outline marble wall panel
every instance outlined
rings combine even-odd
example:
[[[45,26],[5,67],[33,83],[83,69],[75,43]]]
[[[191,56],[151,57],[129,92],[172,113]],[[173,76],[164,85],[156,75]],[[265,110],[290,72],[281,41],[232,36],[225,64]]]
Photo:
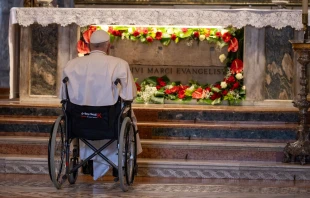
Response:
[[[290,27],[283,28],[280,30],[270,27],[266,27],[266,41],[265,39],[266,46],[266,71],[264,89],[265,87],[265,99],[271,99],[290,100],[294,98],[293,83],[294,69],[293,52],[292,47],[289,41],[294,38],[294,30]]]
[[[196,80],[200,83],[214,83],[222,80],[225,74],[225,65],[221,63],[218,57],[222,54],[227,54],[227,47],[220,49],[215,46],[215,44],[209,44],[206,42],[201,42],[197,43],[196,41],[190,43],[184,40],[179,42],[178,44],[172,43],[168,46],[163,46],[160,42],[156,41],[150,44],[143,44],[138,41],[134,42],[127,40],[121,40],[113,42],[111,51],[111,55],[122,58],[130,64],[132,71],[134,77],[142,80],[150,76],[161,76],[166,75],[173,81],[180,81],[187,84],[189,80]],[[149,72],[149,68],[153,68],[153,72]],[[156,68],[160,71],[155,73]]]
[[[30,95],[56,95],[57,64],[58,42],[58,25],[50,25],[47,27],[43,27],[39,25],[32,25],[32,44],[31,63],[30,76],[31,74],[30,91]]]

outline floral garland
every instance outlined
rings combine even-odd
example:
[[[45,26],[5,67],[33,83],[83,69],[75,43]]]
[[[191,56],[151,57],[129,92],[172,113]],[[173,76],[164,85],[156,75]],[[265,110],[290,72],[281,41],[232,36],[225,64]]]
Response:
[[[110,27],[90,26],[87,28],[82,29],[81,39],[77,42],[77,49],[80,55],[84,55],[90,52],[88,45],[91,34],[98,29],[105,29],[110,35],[110,41],[112,42],[117,39],[126,39],[134,41],[139,41],[143,43],[151,43],[156,40],[160,41],[163,45],[168,45],[172,42],[178,43],[182,40],[186,40],[188,47],[192,45],[193,41],[201,42],[206,41],[210,43],[214,43],[220,48],[227,46],[228,53],[227,57],[223,54],[219,56],[221,62],[226,63],[227,69],[227,73],[223,80],[214,84],[201,85],[197,82],[193,81],[189,82],[189,84],[183,85],[179,82],[171,82],[167,76],[158,77],[154,76],[144,79],[140,85],[136,82],[138,94],[135,102],[144,103],[164,103],[164,100],[178,101],[187,102],[193,99],[200,103],[207,104],[220,104],[223,100],[227,100],[231,104],[236,104],[245,99],[245,87],[243,83],[243,29],[238,29],[230,27],[224,29],[214,28],[184,28],[162,27],[130,27],[118,26]]]

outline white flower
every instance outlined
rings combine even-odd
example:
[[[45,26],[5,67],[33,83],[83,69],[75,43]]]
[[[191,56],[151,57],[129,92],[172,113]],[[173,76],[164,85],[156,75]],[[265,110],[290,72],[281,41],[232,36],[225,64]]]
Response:
[[[200,35],[199,38],[200,42],[201,41],[205,40],[206,36],[204,35]]]
[[[122,41],[125,37],[126,35],[123,31],[122,35],[121,39],[122,37]]]
[[[129,28],[128,29],[128,33],[132,34],[133,32],[133,28],[131,27]]]
[[[229,31],[225,29],[222,29],[221,31],[221,35],[225,34],[225,33]]]
[[[245,90],[246,89],[245,84],[243,87],[242,85],[242,90]]]
[[[239,73],[234,76],[239,80],[243,79],[243,77],[242,73]]]
[[[157,28],[153,27],[152,30],[152,31],[156,33],[157,32]]]
[[[83,57],[84,55],[85,54],[79,53],[78,52],[78,57]]]
[[[223,83],[222,81],[220,85],[222,89],[225,89],[227,86],[227,84],[224,80]]]
[[[219,57],[221,63],[222,62],[223,63],[226,59],[226,58],[225,54],[221,54]]]
[[[143,102],[148,103],[151,98],[157,91],[156,87],[152,87],[148,85],[146,85],[144,91],[141,91],[141,98],[145,101]]]
[[[169,28],[167,31],[168,34],[173,34],[174,32],[173,28]]]

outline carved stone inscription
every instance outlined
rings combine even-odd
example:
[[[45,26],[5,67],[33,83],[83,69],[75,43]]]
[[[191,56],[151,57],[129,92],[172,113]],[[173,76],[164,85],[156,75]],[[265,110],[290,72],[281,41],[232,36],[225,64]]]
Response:
[[[205,41],[199,43],[195,41],[188,47],[188,41],[184,40],[179,42],[178,44],[172,43],[168,46],[164,46],[159,42],[155,41],[150,44],[144,44],[137,41],[136,42],[125,40],[120,40],[113,43],[113,46],[111,50],[111,55],[122,58],[129,63],[134,78],[138,78],[138,82],[140,82],[144,79],[151,76],[160,76],[167,75],[171,81],[181,81],[181,83],[186,84],[191,80],[197,81],[201,84],[205,84],[207,83],[211,84],[222,80],[225,75],[225,64],[220,62],[219,57],[222,53],[227,55],[227,47],[220,49],[214,44],[210,44]]]
[[[188,83],[191,79],[197,81],[202,84],[208,83],[212,83],[223,80],[223,76],[225,75],[225,67],[221,66],[209,66],[211,67],[197,66],[193,67],[193,66],[152,66],[130,65],[131,72],[135,78],[138,78],[137,82],[141,82],[144,79],[150,76],[160,76],[167,75],[171,81],[180,81],[184,84]]]

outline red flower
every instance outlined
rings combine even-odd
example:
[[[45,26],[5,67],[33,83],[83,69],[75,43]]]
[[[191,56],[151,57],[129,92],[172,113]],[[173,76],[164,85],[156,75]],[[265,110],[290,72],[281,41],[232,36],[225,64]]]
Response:
[[[185,98],[185,90],[180,90],[178,94],[178,98],[181,99]]]
[[[232,90],[237,89],[239,87],[239,83],[237,82],[235,82],[232,87]]]
[[[83,37],[85,42],[88,43],[90,42],[90,37],[94,31],[91,29],[86,30],[83,34]]]
[[[108,33],[112,34],[113,30],[113,27],[109,27],[108,32]]]
[[[162,81],[164,80],[160,77],[158,79],[157,77],[157,82],[158,84]]]
[[[149,42],[153,42],[153,38],[150,36],[149,36],[145,39]]]
[[[221,85],[219,84],[215,84],[214,87],[217,87],[215,88],[221,89]]]
[[[171,94],[172,93],[170,89],[166,89],[165,92],[167,94]]]
[[[203,98],[205,94],[204,95],[204,90],[200,87],[192,93],[192,98],[195,99],[199,99]]]
[[[161,82],[160,80],[159,85],[163,87],[164,86],[166,86],[166,82],[162,81]]]
[[[90,52],[90,50],[88,46],[84,41],[80,40],[77,42],[77,49],[79,53],[86,54]]]
[[[188,88],[190,87],[185,85],[184,86],[182,85],[179,86],[179,91],[183,91],[187,89]]]
[[[242,60],[238,59],[235,59],[232,63],[230,67],[231,73],[234,74],[239,73],[243,71],[243,64]]]
[[[148,29],[146,28],[143,29],[143,33],[144,35],[148,34]]]
[[[227,43],[231,40],[231,34],[228,32],[224,33],[222,36],[222,40]]]
[[[156,32],[156,36],[154,37],[158,40],[161,40],[162,36],[162,32]]]
[[[141,87],[136,81],[135,83],[137,90],[137,91],[141,91]]]
[[[189,30],[186,28],[181,28],[182,32],[185,33]]]
[[[157,85],[156,88],[158,90],[162,87],[159,85]]]
[[[213,92],[213,95],[210,96],[210,99],[213,100],[214,100],[221,97],[221,95],[219,93]]]
[[[230,43],[228,48],[228,52],[233,51],[231,52],[236,52],[238,49],[238,41],[234,36],[234,38],[230,40]]]
[[[208,28],[206,28],[205,35],[207,37],[211,36],[210,35],[211,30]]]
[[[121,36],[122,33],[118,30],[113,30],[112,33],[112,35],[117,36]]]
[[[221,33],[222,32],[216,32],[215,36],[219,38],[220,37],[222,36]]]
[[[194,37],[197,38],[199,37],[199,32],[195,31],[193,34]]]
[[[176,40],[177,36],[174,34],[171,35],[171,40],[174,40],[172,41]]]
[[[179,91],[179,86],[174,86],[174,87],[170,89],[171,93],[175,93]]]
[[[208,86],[205,90],[208,92],[211,92],[211,88],[209,87]]]
[[[223,90],[222,93],[223,96],[225,96],[229,93],[228,92],[227,90]]]
[[[140,32],[136,30],[137,31],[134,31],[133,35],[136,37],[140,35]]]
[[[236,80],[234,76],[232,74],[227,80],[226,78],[226,82],[229,84],[231,84],[235,82]]]

